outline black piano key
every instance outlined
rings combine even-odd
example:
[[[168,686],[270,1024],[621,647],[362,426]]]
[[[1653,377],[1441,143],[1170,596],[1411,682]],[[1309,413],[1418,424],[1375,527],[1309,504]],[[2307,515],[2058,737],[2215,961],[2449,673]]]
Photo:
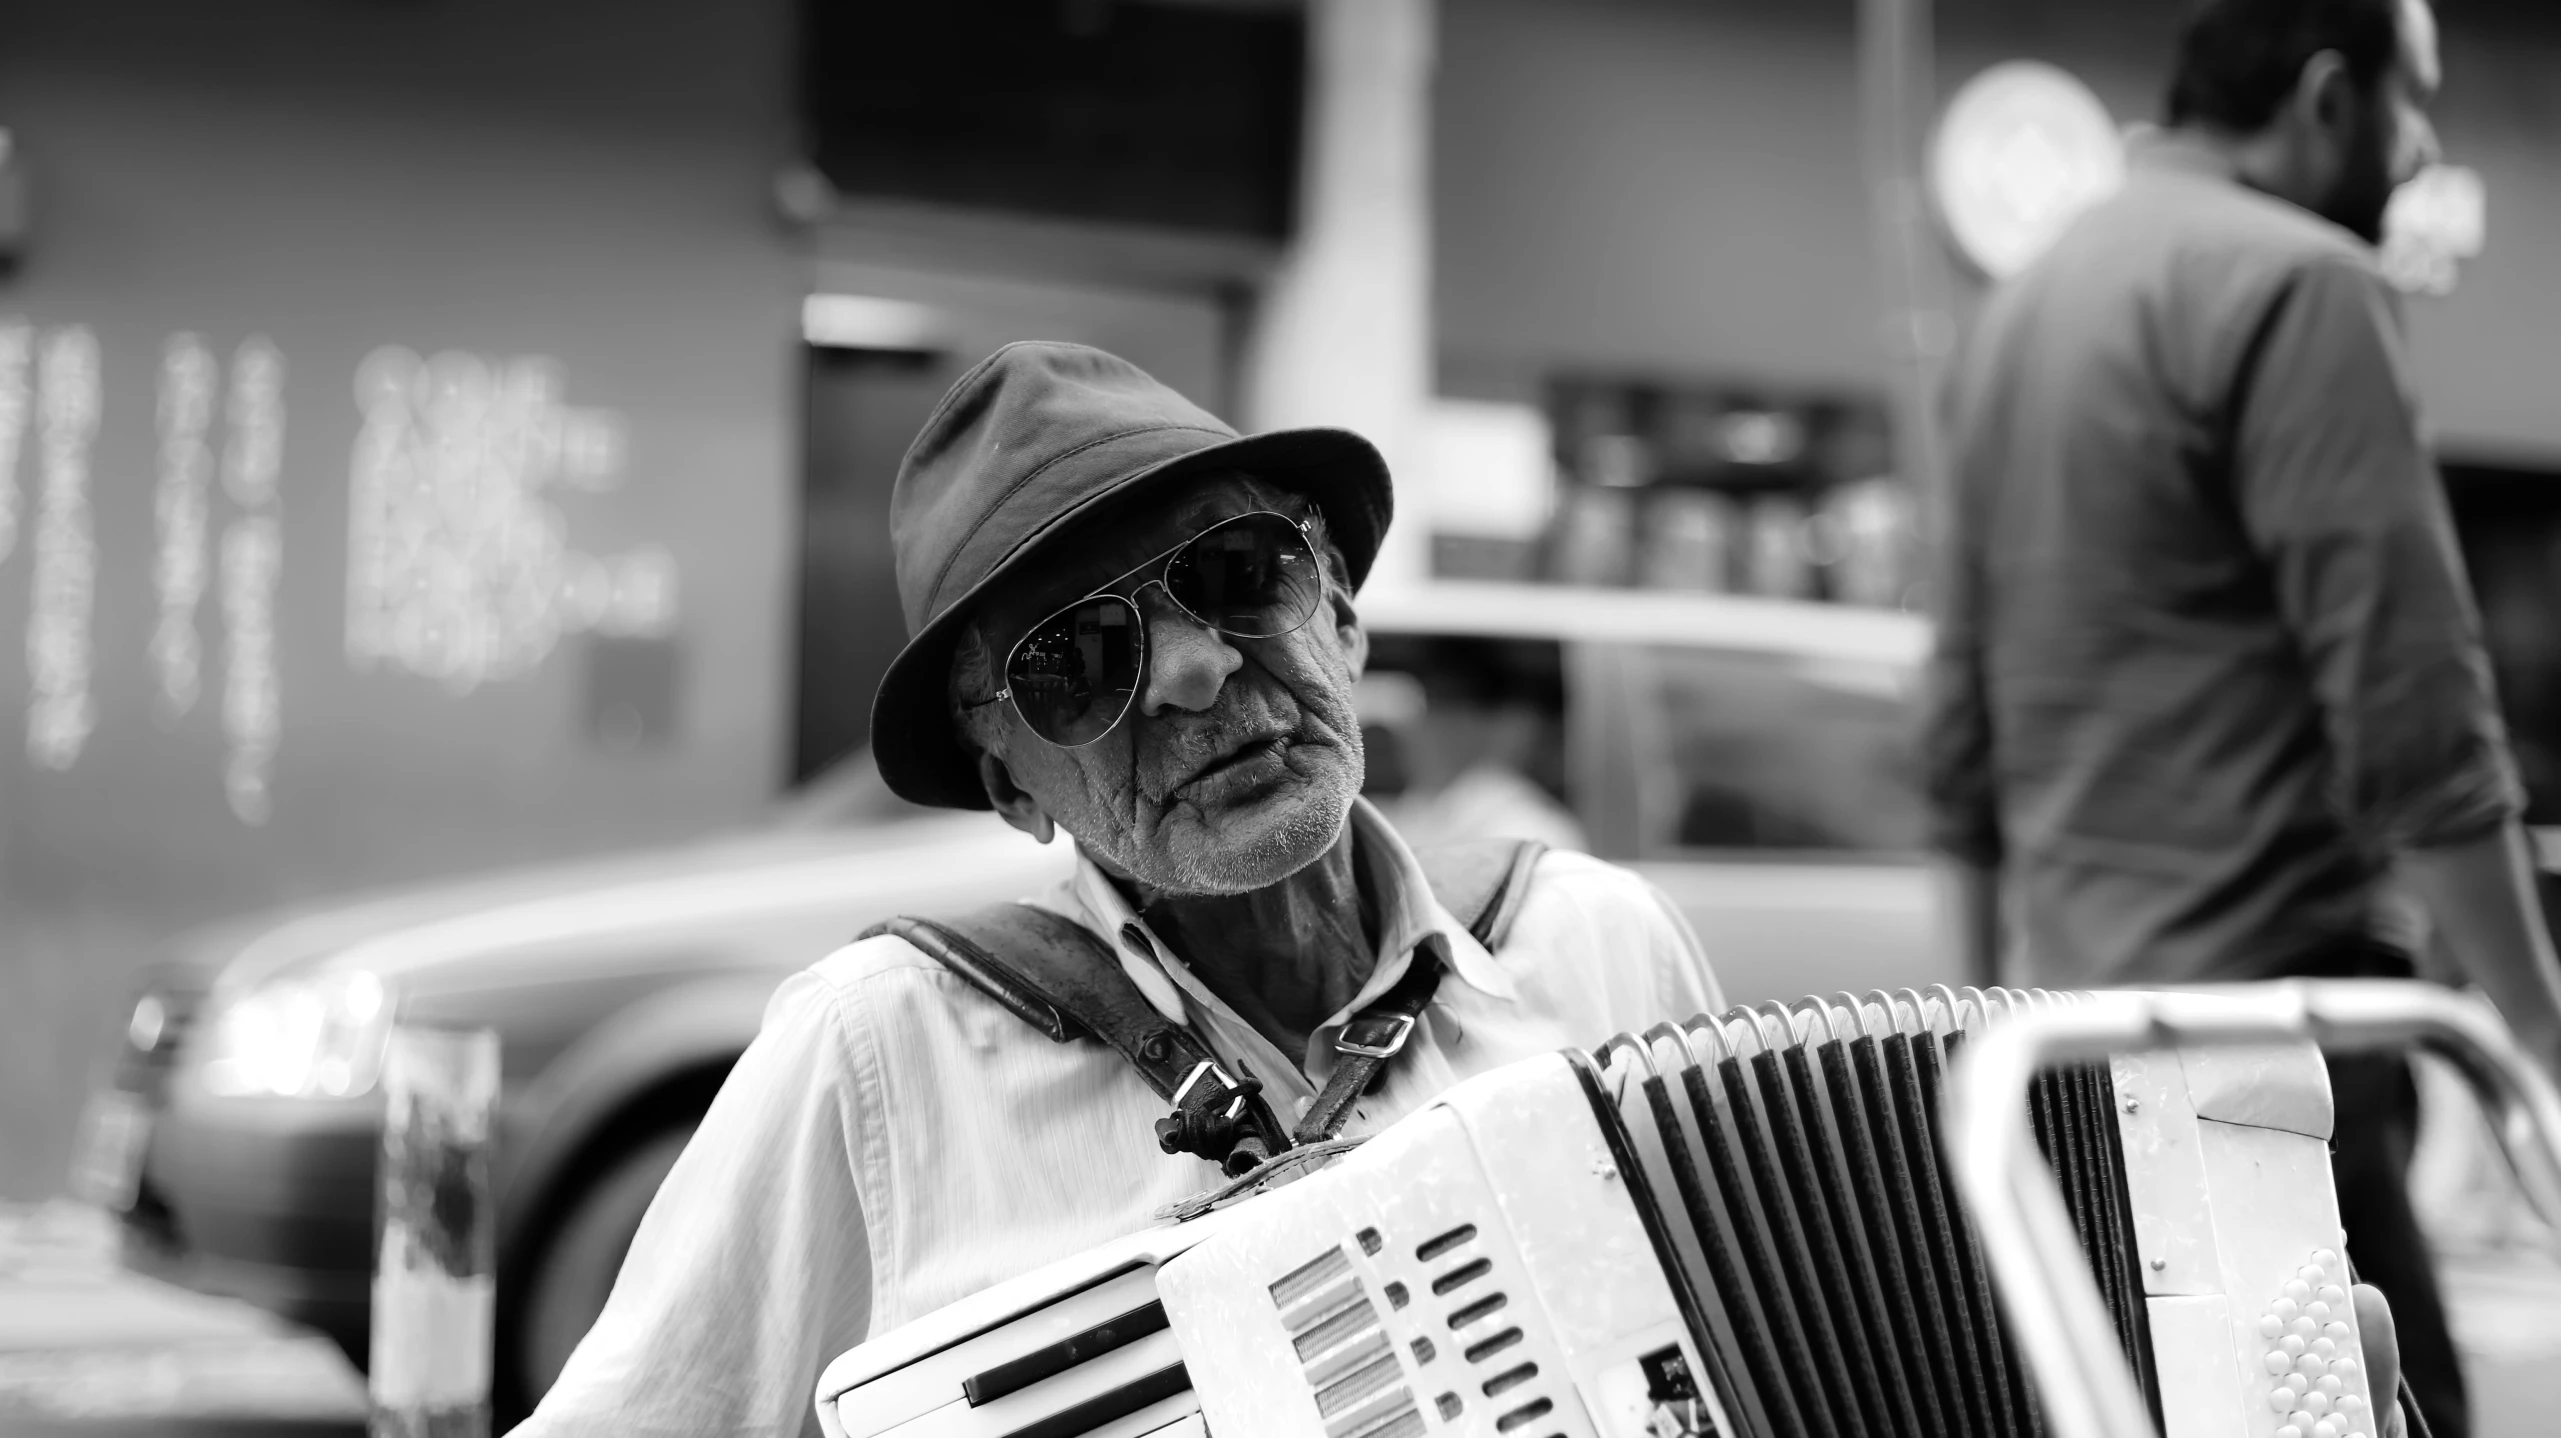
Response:
[[[1166,1328],[1169,1322],[1161,1303],[1152,1302],[1073,1335],[967,1377],[962,1384],[965,1399],[970,1407],[983,1405]]]
[[[1191,1388],[1184,1365],[1176,1363],[1098,1395],[1079,1404],[1012,1430],[1003,1438],[1075,1438]]]

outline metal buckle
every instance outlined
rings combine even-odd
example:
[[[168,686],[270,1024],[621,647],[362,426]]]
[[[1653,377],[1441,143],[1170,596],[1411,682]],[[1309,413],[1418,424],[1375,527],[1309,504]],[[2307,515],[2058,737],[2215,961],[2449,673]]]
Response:
[[[1194,1087],[1206,1076],[1213,1078],[1224,1092],[1241,1092],[1241,1086],[1213,1061],[1203,1060],[1196,1064],[1172,1095],[1172,1102],[1179,1108]]]
[[[1401,1051],[1416,1024],[1416,1015],[1400,1014],[1387,1017],[1386,1021],[1396,1026],[1393,1035],[1377,1046],[1361,1044],[1350,1039],[1349,1034],[1354,1024],[1378,1021],[1373,1018],[1354,1018],[1339,1034],[1333,1045],[1339,1053],[1382,1059],[1391,1058]]]

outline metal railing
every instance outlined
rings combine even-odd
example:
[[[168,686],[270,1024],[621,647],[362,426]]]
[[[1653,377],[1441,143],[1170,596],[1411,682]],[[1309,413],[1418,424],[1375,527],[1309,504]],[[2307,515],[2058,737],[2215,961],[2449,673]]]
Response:
[[[2545,1220],[2561,1227],[2561,1091],[2524,1055],[2487,1001],[2432,984],[2383,980],[2292,981],[2148,992],[2101,992],[1999,1012],[1966,1042],[1946,1099],[1958,1181],[1980,1233],[1999,1298],[2057,1438],[2156,1438],[2150,1416],[2103,1305],[2060,1191],[2030,1131],[2026,1098],[2033,1075],[2047,1066],[2157,1049],[2311,1041],[2327,1052],[2418,1049],[2447,1059],[2475,1092],[2528,1199]]]

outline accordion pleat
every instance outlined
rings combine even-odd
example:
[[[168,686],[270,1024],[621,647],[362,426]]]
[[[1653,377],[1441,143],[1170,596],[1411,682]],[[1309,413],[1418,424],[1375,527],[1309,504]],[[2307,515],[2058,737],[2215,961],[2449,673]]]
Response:
[[[1724,1408],[1745,1438],[2041,1438],[2045,1427],[1949,1171],[1939,1098],[1949,1063],[1986,1004],[2061,1002],[2047,995],[1906,993],[1733,1011],[1614,1040],[1596,1056],[1596,1085],[1641,1169],[1637,1190]],[[2059,1180],[2099,1287],[2157,1420],[2159,1408],[2111,1077],[2105,1065],[2082,1065],[2041,1074],[2028,1103],[2034,1131]]]

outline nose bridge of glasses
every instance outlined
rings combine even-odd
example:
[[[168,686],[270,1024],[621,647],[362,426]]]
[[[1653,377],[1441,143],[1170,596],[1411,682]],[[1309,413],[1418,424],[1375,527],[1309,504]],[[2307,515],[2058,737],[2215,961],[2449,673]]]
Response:
[[[1162,655],[1181,647],[1181,640],[1196,635],[1215,650],[1233,650],[1235,641],[1217,623],[1186,605],[1158,574],[1141,583],[1128,597],[1140,616],[1143,645],[1141,684],[1145,684]],[[1156,627],[1161,624],[1179,625],[1182,635],[1165,634]],[[1151,601],[1150,590],[1156,591]]]

